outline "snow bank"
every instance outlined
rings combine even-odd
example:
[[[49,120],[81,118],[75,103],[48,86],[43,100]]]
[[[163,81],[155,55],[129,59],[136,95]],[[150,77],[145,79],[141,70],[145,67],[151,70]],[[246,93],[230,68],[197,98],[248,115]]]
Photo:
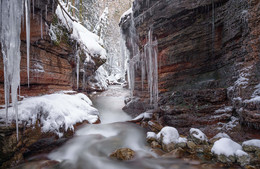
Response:
[[[206,135],[200,130],[195,128],[191,128],[190,131],[190,135],[191,135],[198,139],[202,141],[207,141],[208,140]]]
[[[46,95],[42,96],[26,98],[23,101],[19,102],[19,111],[18,113],[19,123],[24,122],[28,125],[35,125],[37,120],[41,120],[40,121],[42,128],[42,132],[53,132],[60,136],[62,136],[60,129],[64,127],[65,131],[69,129],[74,129],[73,125],[79,122],[86,120],[91,123],[97,122],[99,112],[96,108],[91,107],[92,103],[90,99],[85,95],[81,93],[74,95],[60,94],[56,94]],[[9,117],[10,122],[15,120],[15,114],[10,108]],[[5,110],[1,109],[0,112],[0,117],[5,119]]]
[[[68,30],[72,29],[72,31],[71,38],[79,42],[80,44],[85,46],[92,56],[100,56],[101,59],[106,59],[106,52],[104,48],[100,45],[103,45],[103,43],[100,38],[100,37],[93,33],[88,30],[82,25],[81,24],[71,20],[64,11],[63,12],[60,6],[58,6],[56,10],[56,14],[61,21],[63,25],[67,27]],[[68,10],[65,3],[60,1],[60,3],[67,12]]]
[[[242,143],[243,147],[245,145],[249,146],[253,146],[258,147],[260,148],[260,140],[258,139],[251,139],[253,140],[249,140]]]
[[[237,151],[238,150],[242,150],[242,146],[228,138],[221,138],[221,139],[215,142],[211,150],[211,152],[217,155],[222,155],[220,154],[227,156],[227,157],[233,155],[235,155]]]
[[[179,139],[179,134],[176,128],[167,126],[163,128],[162,128],[160,132],[157,135],[157,140],[158,140],[162,139],[161,141],[163,142],[161,143],[167,144],[165,145],[172,143],[178,143]]]

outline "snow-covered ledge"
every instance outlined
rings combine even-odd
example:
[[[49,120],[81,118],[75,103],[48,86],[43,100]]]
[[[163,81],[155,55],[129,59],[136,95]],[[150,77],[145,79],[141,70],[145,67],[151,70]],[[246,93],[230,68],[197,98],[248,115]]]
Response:
[[[19,112],[18,121],[19,124],[25,124],[28,126],[33,126],[37,124],[37,121],[40,122],[41,130],[43,132],[51,132],[56,134],[61,138],[65,132],[70,129],[74,130],[73,125],[86,121],[90,123],[96,123],[99,119],[99,114],[98,110],[92,107],[92,103],[90,99],[84,94],[80,93],[73,95],[67,94],[65,92],[58,93],[47,95],[26,98],[18,103],[19,105],[18,114]],[[13,109],[9,109],[9,123],[15,122],[15,118],[16,116]],[[0,113],[0,121],[2,120],[4,123],[5,117],[5,110],[1,108]]]

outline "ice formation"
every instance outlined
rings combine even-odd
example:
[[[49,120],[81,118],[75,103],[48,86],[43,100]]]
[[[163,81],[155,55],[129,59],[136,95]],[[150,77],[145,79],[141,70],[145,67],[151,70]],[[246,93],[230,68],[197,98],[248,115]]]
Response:
[[[30,69],[30,65],[29,67],[30,63],[30,12],[31,14],[30,9],[30,4],[31,4],[30,0],[25,0],[25,7],[26,23],[26,35],[27,51],[27,71],[28,85],[29,88],[29,81]]]
[[[133,56],[131,59],[127,59],[128,61],[127,71],[128,77],[129,88],[131,89],[131,96],[133,96],[133,91],[135,87],[135,71],[138,67],[141,69],[141,73],[142,89],[144,84],[145,79],[147,80],[148,84],[148,88],[150,99],[150,104],[154,106],[155,109],[158,105],[158,50],[157,46],[158,44],[157,40],[153,36],[153,32],[152,25],[149,29],[147,37],[147,41],[145,45],[143,47],[143,53],[140,53],[138,42],[138,34],[137,36],[134,20],[132,9],[131,7],[121,18],[122,19],[127,15],[131,15],[131,21],[129,30],[130,32],[130,39],[131,47],[132,49],[128,52]],[[125,56],[129,53],[127,53],[124,46],[121,46],[123,61],[125,61],[127,57]]]
[[[17,93],[18,87],[20,83],[20,62],[21,58],[20,51],[20,38],[22,13],[23,5],[23,1],[17,0],[10,0],[6,1],[1,1],[1,10],[0,12],[1,16],[0,21],[1,19],[1,27],[0,25],[1,31],[1,41],[4,67],[4,78],[5,100],[6,124],[8,123],[8,108],[10,101],[9,95],[11,91],[11,96],[13,107],[13,111],[15,112],[17,133],[17,140],[18,138],[18,112],[17,97]]]

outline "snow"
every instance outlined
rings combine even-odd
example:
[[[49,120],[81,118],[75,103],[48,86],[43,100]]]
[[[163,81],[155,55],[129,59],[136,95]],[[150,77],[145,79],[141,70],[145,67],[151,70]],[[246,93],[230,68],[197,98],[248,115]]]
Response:
[[[252,95],[252,97],[260,96],[260,82],[259,84],[255,86],[255,90]]]
[[[211,150],[211,152],[217,155],[222,155],[220,154],[227,156],[227,157],[233,155],[238,151],[236,150],[242,150],[242,146],[239,144],[228,138],[221,138],[221,139],[215,142]]]
[[[156,133],[152,132],[147,132],[147,138],[146,136],[147,139],[151,138],[155,138],[156,139],[157,138]]]
[[[195,128],[191,128],[190,131],[190,135],[192,135],[196,138],[203,141],[207,141],[208,140],[206,135],[200,130]]]
[[[237,150],[235,153],[235,155],[239,157],[244,156],[248,156],[248,154],[242,150]]]
[[[226,106],[226,107],[216,110],[215,113],[221,113],[226,112],[230,112],[234,109],[233,108],[232,106]]]
[[[186,143],[187,141],[187,139],[183,137],[179,137],[178,139],[178,143]]]
[[[245,100],[244,103],[260,103],[260,96],[255,96],[257,97],[254,97],[248,100]]]
[[[253,140],[249,140],[242,143],[242,145],[253,146],[260,148],[260,140],[258,139],[251,139]]]
[[[221,132],[219,133],[213,137],[213,139],[216,138],[229,138],[230,140],[230,136],[223,132]]]
[[[154,113],[145,112],[143,113],[142,113],[133,119],[134,120],[148,119],[151,119],[152,118],[152,114]]]
[[[94,84],[96,88],[102,90],[106,90],[108,87],[107,79],[108,75],[108,73],[104,68],[103,66],[100,66],[97,70],[94,75],[94,79],[96,79],[97,83],[93,84],[92,83],[92,87]]]
[[[163,128],[162,128],[160,132],[157,135],[157,140],[160,140],[161,136],[162,138],[162,143],[166,144],[173,143],[178,143],[179,139],[179,134],[176,128],[167,126]]]
[[[129,15],[129,17],[132,12],[133,12],[132,7],[130,8],[125,12],[124,12],[120,18],[119,22],[127,16]]]
[[[60,94],[56,93],[56,94],[45,95],[36,97],[25,98],[23,101],[19,102],[19,123],[25,122],[28,125],[35,125],[39,119],[42,127],[42,132],[53,132],[60,136],[62,136],[60,129],[64,126],[66,131],[70,129],[74,130],[73,125],[79,122],[86,120],[90,123],[95,123],[98,119],[98,115],[99,113],[97,109],[91,107],[92,103],[90,99],[84,94],[80,93],[74,95]],[[14,112],[9,112],[9,120],[12,121],[16,118]],[[5,110],[0,110],[0,117],[4,117],[5,114]]]
[[[227,123],[224,123],[220,122],[217,124],[222,126],[223,127],[218,127],[219,130],[228,130],[226,131],[231,130],[238,125],[239,121],[239,119],[237,117],[231,116],[231,120]]]
[[[82,25],[79,23],[75,21],[73,21],[64,13],[59,5],[56,10],[56,13],[59,19],[60,19],[64,26],[66,26],[68,30],[72,29],[72,31],[71,38],[77,41],[86,48],[87,52],[94,56],[98,56],[102,59],[106,59],[106,52],[104,48],[100,45],[103,45],[103,43],[97,35],[91,32]],[[64,9],[68,10],[65,3],[61,1],[60,2]]]

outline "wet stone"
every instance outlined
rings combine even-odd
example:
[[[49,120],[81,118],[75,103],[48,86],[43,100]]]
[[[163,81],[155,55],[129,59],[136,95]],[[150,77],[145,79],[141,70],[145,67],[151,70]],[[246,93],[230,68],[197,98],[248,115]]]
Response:
[[[153,148],[157,148],[161,149],[163,147],[156,141],[152,141],[151,144],[152,149]]]
[[[115,158],[119,160],[126,161],[124,160],[129,160],[133,159],[134,155],[135,157],[135,152],[132,150],[128,148],[123,148],[119,149],[114,152],[110,155],[110,157]]]
[[[248,165],[250,162],[250,157],[247,153],[247,155],[237,156],[237,162],[242,166]]]

